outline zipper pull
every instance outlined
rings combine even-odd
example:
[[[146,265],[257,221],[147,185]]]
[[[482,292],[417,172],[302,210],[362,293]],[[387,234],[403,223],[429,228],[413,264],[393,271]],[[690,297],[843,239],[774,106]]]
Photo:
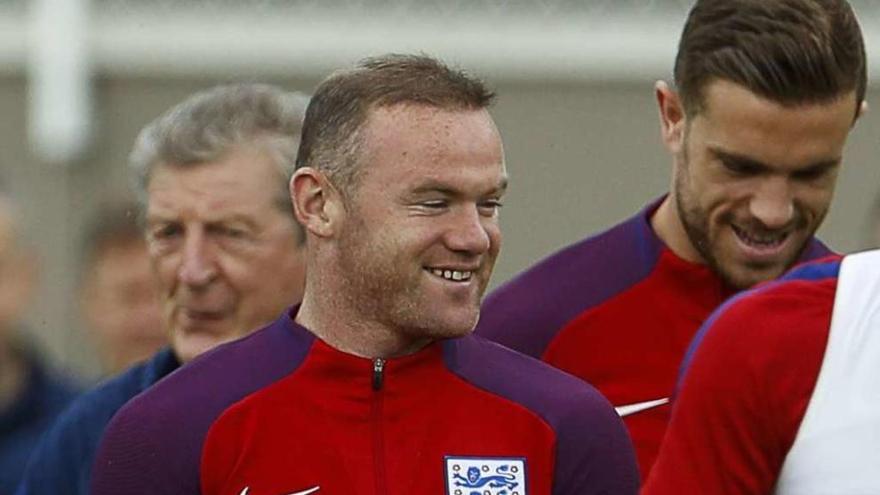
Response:
[[[373,373],[372,388],[377,391],[381,389],[383,385],[384,372],[385,360],[381,358],[376,358],[373,362]]]

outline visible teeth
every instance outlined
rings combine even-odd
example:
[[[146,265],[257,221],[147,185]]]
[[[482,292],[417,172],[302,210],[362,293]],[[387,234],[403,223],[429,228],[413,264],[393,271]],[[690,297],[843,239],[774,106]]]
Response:
[[[473,272],[468,271],[446,270],[434,269],[430,269],[431,273],[439,277],[443,278],[447,280],[460,281],[465,281],[470,279]]]
[[[771,246],[779,244],[786,238],[787,234],[765,235],[761,235],[753,234],[739,228],[734,228],[739,237],[748,243],[766,246]]]

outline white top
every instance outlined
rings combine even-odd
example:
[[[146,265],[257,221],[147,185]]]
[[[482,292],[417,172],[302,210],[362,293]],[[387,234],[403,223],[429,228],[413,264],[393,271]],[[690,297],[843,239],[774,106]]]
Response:
[[[794,443],[784,462],[775,493],[779,495],[880,495],[880,249],[847,256],[843,259],[838,278],[829,338],[817,383]]]

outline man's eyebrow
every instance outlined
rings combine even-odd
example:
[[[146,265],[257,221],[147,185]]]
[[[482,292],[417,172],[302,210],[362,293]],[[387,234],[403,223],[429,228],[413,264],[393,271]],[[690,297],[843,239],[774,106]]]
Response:
[[[446,196],[455,197],[461,195],[461,192],[439,181],[430,180],[412,189],[409,194],[413,196],[429,193],[439,193]],[[508,186],[508,178],[505,174],[499,181],[496,186],[486,193],[488,194],[499,193],[504,193]]]
[[[715,147],[709,147],[709,151],[719,159],[725,162],[731,163],[759,171],[773,170],[773,166],[746,156],[731,152]],[[831,159],[822,160],[812,163],[804,167],[799,168],[795,173],[802,173],[817,172],[825,169],[829,169],[839,164],[842,157],[829,158]]]
[[[440,193],[447,196],[454,196],[458,194],[458,192],[449,186],[437,181],[429,180],[411,190],[410,194],[414,196],[429,193]]]
[[[172,215],[167,215],[160,212],[151,212],[149,211],[143,214],[143,219],[146,224],[161,223],[174,222],[178,220]]]
[[[241,213],[233,213],[222,217],[212,218],[200,218],[197,222],[207,225],[214,225],[234,223],[238,223],[243,224],[249,227],[255,227],[256,223],[254,218],[248,215]],[[174,214],[165,214],[161,212],[147,212],[144,217],[145,224],[168,223],[187,223]]]
[[[812,164],[795,172],[797,174],[817,174],[833,168],[838,165],[842,160],[838,158],[817,162]]]
[[[709,147],[709,151],[717,158],[726,163],[731,163],[740,166],[746,167],[758,171],[762,171],[772,169],[773,167],[765,163],[743,155],[723,150],[717,147]]]

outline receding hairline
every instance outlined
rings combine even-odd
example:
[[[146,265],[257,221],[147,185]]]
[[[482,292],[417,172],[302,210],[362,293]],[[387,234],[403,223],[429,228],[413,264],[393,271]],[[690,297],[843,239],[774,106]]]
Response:
[[[368,107],[364,113],[364,119],[360,126],[365,129],[379,112],[389,113],[404,112],[408,110],[414,110],[418,111],[423,110],[433,114],[446,114],[450,115],[459,114],[485,114],[489,122],[498,130],[488,106],[470,106],[464,105],[460,107],[452,106],[441,106],[428,103],[408,101],[402,101],[394,103],[376,103]]]
[[[487,123],[491,128],[494,134],[500,139],[500,132],[488,107],[476,107],[464,106],[460,108],[439,106],[417,102],[404,101],[399,103],[374,105],[365,112],[364,119],[360,126],[360,131],[357,136],[359,151],[362,159],[365,151],[364,146],[371,135],[376,130],[374,123],[377,116],[382,112],[392,118],[394,113],[412,110],[416,111],[412,116],[421,119],[429,119],[439,114],[443,114],[451,116],[466,114],[477,114],[484,115]],[[419,116],[418,111],[428,111]]]

